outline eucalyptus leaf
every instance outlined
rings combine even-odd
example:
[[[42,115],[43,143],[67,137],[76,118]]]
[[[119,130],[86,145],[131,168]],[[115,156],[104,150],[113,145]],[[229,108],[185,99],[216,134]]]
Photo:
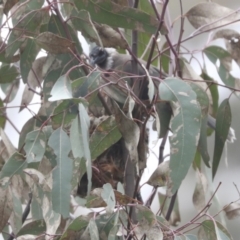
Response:
[[[116,202],[114,192],[112,187],[110,183],[107,183],[103,185],[103,190],[101,194],[101,195],[103,199],[106,203],[107,205],[106,209],[107,213],[112,213],[114,210]]]
[[[16,174],[20,174],[21,173],[23,169],[27,167],[27,162],[26,164],[25,157],[23,155],[17,152],[16,152],[12,155],[11,155],[7,162],[4,165],[0,173],[0,179],[4,178],[5,177],[10,177],[10,178]]]
[[[220,105],[217,114],[216,121],[215,140],[214,151],[212,167],[212,178],[214,178],[216,174],[221,157],[225,143],[226,139],[227,139],[231,123],[231,111],[228,98],[227,100],[226,98]]]
[[[68,76],[64,75],[62,75],[57,81],[53,87],[50,94],[53,96],[49,98],[49,101],[54,101],[66,99],[70,99],[74,96],[72,96],[72,92],[70,80]]]
[[[123,7],[113,2],[101,0],[96,2],[91,0],[86,2],[79,1],[75,0],[74,2],[78,10],[82,10],[83,9],[89,12],[92,20],[103,24],[107,24],[113,27],[118,27],[135,30],[141,31],[145,31],[151,33],[155,33],[158,26],[158,22],[155,18],[140,10],[134,8],[128,7]],[[162,33],[166,33],[166,29],[164,25],[162,29],[161,28]]]
[[[72,160],[68,157],[71,147],[69,138],[65,132],[60,128],[53,132],[49,139],[48,145],[54,150],[55,155],[57,156],[56,161],[57,159],[57,165],[53,171],[53,182],[52,199],[52,203],[54,211],[61,214],[65,218],[69,216],[70,208],[70,201],[71,183],[73,167]]]
[[[159,89],[160,98],[166,101],[170,101],[173,109],[173,117],[171,123],[171,129],[173,134],[170,138],[170,170],[171,168],[170,177],[173,185],[171,190],[172,194],[176,192],[187,173],[189,168],[193,162],[197,147],[200,134],[201,120],[201,110],[199,105],[197,101],[197,97],[195,93],[188,84],[177,78],[168,78],[160,84]]]
[[[26,153],[26,159],[28,163],[35,162],[40,162],[42,159],[44,155],[46,146],[46,138],[45,134],[41,131],[37,130],[38,131],[29,132],[26,137],[24,149]]]

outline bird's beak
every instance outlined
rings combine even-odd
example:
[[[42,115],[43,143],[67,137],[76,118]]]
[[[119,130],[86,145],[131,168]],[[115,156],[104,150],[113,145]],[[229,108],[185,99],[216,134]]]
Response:
[[[90,58],[90,65],[94,67],[95,65],[95,61],[91,56]]]

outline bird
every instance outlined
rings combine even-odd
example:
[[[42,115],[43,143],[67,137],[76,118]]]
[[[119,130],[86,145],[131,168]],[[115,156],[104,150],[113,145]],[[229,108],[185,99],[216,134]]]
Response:
[[[104,48],[96,46],[91,50],[90,55],[90,61],[91,65],[96,65],[102,69],[109,70],[120,70],[124,72],[129,74],[133,74],[132,71],[132,59],[131,55],[125,54],[119,54],[115,49],[111,48]],[[139,59],[138,62],[138,74],[141,75],[146,75],[146,70],[139,64],[143,64],[146,65],[145,61]],[[160,71],[155,67],[150,65],[149,74],[153,76],[158,77],[160,76]],[[165,75],[163,72],[162,75],[163,73],[165,77]]]
[[[128,74],[129,75],[133,75],[132,69],[132,65],[131,63],[132,59],[131,55],[125,54],[121,54],[116,51],[116,49],[110,48],[106,48],[95,46],[90,52],[89,56],[91,65],[93,66],[97,65],[98,68],[108,71],[115,71]],[[126,91],[125,93],[112,87],[105,87],[104,90],[108,96],[119,102],[123,104],[126,100]],[[167,74],[159,71],[156,67],[150,65],[149,72],[150,75],[156,77],[162,77],[166,78]],[[138,75],[142,76],[146,76],[146,71],[142,65],[146,65],[145,61],[139,59],[137,65]],[[216,127],[216,119],[212,117],[212,116],[208,114],[208,119],[207,123],[210,128],[215,129]],[[227,139],[229,142],[233,142],[236,140],[235,133],[234,129],[230,127]]]
[[[117,52],[115,48],[106,48],[95,46],[91,51],[89,56],[90,60],[90,64],[93,66],[97,65],[101,69],[108,71],[109,74],[105,74],[105,80],[106,80],[106,76],[111,82],[115,82],[120,79],[123,79],[123,81],[119,81],[118,87],[112,86],[104,87],[103,89],[106,94],[118,102],[124,104],[129,91],[128,87],[132,87],[133,83],[131,77],[132,76],[136,80],[136,74],[139,82],[145,79],[146,75],[151,76],[157,78],[162,77],[160,78],[167,77],[165,73],[161,72],[155,67],[151,65],[147,73],[146,67],[146,63],[144,60],[138,59],[137,64],[137,71],[134,75],[132,64],[132,59],[131,55],[127,54],[121,54]],[[136,84],[132,90],[136,97],[143,96],[139,99],[144,100],[148,99],[148,91],[143,91],[141,96],[140,83],[138,86]],[[143,89],[147,89],[148,82],[145,80]],[[107,82],[102,80],[101,80],[101,85]],[[122,86],[121,90],[119,90],[119,86]],[[128,83],[126,88],[126,82]],[[159,82],[156,83],[158,86]],[[153,79],[154,83],[156,81]]]

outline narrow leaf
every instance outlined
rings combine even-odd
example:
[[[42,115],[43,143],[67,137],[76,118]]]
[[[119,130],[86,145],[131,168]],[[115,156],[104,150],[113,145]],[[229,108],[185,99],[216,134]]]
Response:
[[[208,117],[209,101],[208,96],[202,87],[194,83],[190,83],[190,85],[193,90],[196,94],[197,96],[197,100],[201,108],[202,115],[201,116],[201,126],[200,137],[198,145],[198,149],[201,154],[201,155],[206,166],[210,167],[209,163],[210,159],[208,152],[207,145],[207,121]]]
[[[98,229],[96,223],[94,219],[91,219],[89,223],[88,228],[90,235],[90,239],[93,240],[99,240],[99,236]]]
[[[115,110],[115,115],[116,121],[118,124],[119,130],[121,133],[125,143],[125,145],[129,152],[129,156],[130,160],[134,163],[137,163],[139,159],[138,154],[137,146],[138,146],[139,139],[140,135],[140,131],[139,127],[131,118],[127,117],[117,104],[117,103],[114,104]]]
[[[222,240],[232,240],[232,238],[230,234],[228,232],[219,222],[210,220],[204,220],[206,221],[202,222],[201,226],[199,229],[198,234],[198,238],[200,239],[213,240],[211,239]]]
[[[8,160],[4,165],[0,173],[0,179],[4,178],[5,177],[11,177],[16,174],[20,174],[21,173],[23,169],[27,167],[27,162],[25,160],[24,156],[17,152],[15,152]]]
[[[1,138],[6,148],[9,155],[11,155],[15,153],[16,151],[16,150],[11,141],[8,137],[5,131],[1,128],[0,127],[0,132]]]
[[[49,139],[49,146],[53,149],[56,156],[57,165],[53,171],[53,180],[52,201],[52,205],[55,212],[59,213],[65,218],[69,216],[70,208],[70,203],[71,183],[73,167],[72,160],[68,156],[71,149],[70,141],[68,136],[63,130],[59,128],[53,132]]]
[[[37,235],[44,234],[44,233],[46,230],[46,225],[44,220],[38,220],[28,223],[22,227],[18,233],[17,234],[18,237],[22,235],[30,234],[31,235]]]
[[[92,166],[91,155],[89,147],[89,134],[90,120],[87,112],[84,105],[81,102],[79,105],[79,114],[73,121],[70,130],[70,139],[74,158],[80,158],[81,160],[82,156],[85,159],[86,163],[88,182],[88,195],[90,192],[91,188],[92,170]]]
[[[200,3],[195,6],[189,10],[186,14],[187,17],[190,22],[195,28],[200,28],[202,32],[203,31],[204,31],[219,27],[223,25],[229,24],[233,22],[234,21],[239,20],[240,16],[240,14],[232,9],[222,6],[214,2],[203,2],[205,3]]]
[[[10,192],[8,187],[6,188],[2,186],[0,186],[0,216],[1,214],[0,223],[0,232],[2,232],[4,228],[7,224],[9,219],[12,212],[13,207],[12,196]]]
[[[119,27],[128,29],[137,30],[142,32],[145,31],[151,33],[155,33],[159,23],[158,23],[157,19],[150,15],[138,9],[133,8],[129,7],[122,7],[122,6],[110,1],[106,1],[102,0],[96,1],[91,0],[89,1],[82,1],[74,0],[75,4],[79,11],[84,9],[90,13],[92,20],[98,23],[105,24],[114,27],[118,28]],[[167,31],[164,25],[161,30],[162,34]]]
[[[121,138],[121,134],[118,129],[117,124],[114,117],[110,116],[103,120],[94,130],[90,138],[90,147],[91,155],[92,159],[94,159],[115,143]]]
[[[4,14],[6,14],[7,15],[9,11],[15,4],[19,2],[19,0],[6,0],[4,4],[3,10]]]
[[[2,64],[0,68],[0,83],[10,83],[14,81],[19,74],[19,73],[16,67],[12,65],[4,64]]]
[[[206,48],[205,47],[204,52],[212,63],[216,66],[219,76],[221,79],[226,85],[227,86],[234,88],[236,80],[235,79],[229,72],[229,71],[224,64],[224,60],[229,57],[231,57],[230,53],[228,52],[224,49],[220,47],[216,46],[210,46]],[[220,60],[220,65],[218,68],[217,65],[217,60]]]
[[[29,132],[26,137],[24,149],[26,153],[26,159],[28,163],[35,162],[40,162],[42,159],[44,155],[46,146],[46,137],[44,133],[40,130],[35,130],[37,131]]]
[[[214,151],[212,169],[212,178],[214,178],[217,171],[218,167],[221,157],[226,139],[227,139],[231,123],[231,111],[229,103],[229,99],[225,99],[221,104],[219,107],[217,114],[216,121],[215,140]]]
[[[79,235],[79,232],[84,229],[88,226],[90,220],[90,216],[89,215],[85,216],[86,215],[81,215],[73,220],[69,225],[61,237],[60,240],[67,240],[73,237],[74,236],[76,236],[76,239]]]
[[[198,212],[202,211],[202,209],[206,206],[206,202],[207,184],[207,180],[204,174],[198,171],[200,170],[196,169],[196,185],[194,190],[193,199],[193,203]]]
[[[87,105],[87,103],[84,99],[80,98],[76,98],[78,99],[68,99],[64,100],[55,108],[53,112],[52,123],[53,128],[55,129],[61,126],[66,124],[67,125],[71,124],[71,122],[75,119],[79,112],[78,105],[80,103],[84,103],[82,104]]]
[[[156,110],[157,114],[156,119],[156,128],[158,133],[158,137],[161,138],[163,138],[166,134],[169,129],[170,122],[172,115],[172,110],[170,104],[167,102],[158,102],[160,103],[156,103]]]
[[[73,52],[74,48],[74,43],[66,38],[64,38],[50,32],[44,32],[37,36],[35,40],[37,44],[45,50],[51,53],[55,54],[59,54],[68,53],[72,50]]]
[[[20,62],[21,76],[24,83],[28,82],[27,81],[28,75],[32,67],[32,65],[40,49],[39,48],[36,44],[33,39],[27,39],[26,42],[26,46],[23,52],[22,54],[21,52]],[[37,77],[39,77],[38,75]]]
[[[232,203],[230,204],[226,207],[224,207],[224,212],[225,212],[228,219],[230,220],[235,219],[240,217],[240,204],[238,203]]]
[[[103,185],[103,192],[102,190],[101,195],[103,199],[106,203],[107,205],[106,209],[107,213],[112,213],[114,210],[116,202],[114,192],[112,187],[110,183],[107,183]]]
[[[72,98],[72,90],[70,80],[67,75],[62,75],[56,82],[53,87],[50,94],[52,95],[49,99],[49,101],[55,101],[59,100],[68,99]]]
[[[96,223],[99,230],[99,235],[102,236],[109,236],[110,233],[113,227],[118,223],[119,217],[119,211],[110,214],[106,214],[108,213],[98,215],[98,217],[96,219]],[[122,224],[124,221],[124,220],[122,217],[121,220]]]
[[[195,93],[188,84],[179,79],[175,78],[169,78],[160,84],[159,89],[160,98],[167,101],[170,101],[174,108],[174,116],[171,122],[171,129],[173,134],[170,138],[170,150],[171,154],[170,159],[170,170],[171,168],[170,177],[173,185],[172,192],[174,194],[181,184],[182,181],[186,175],[194,159],[199,138],[200,133],[201,121],[201,110],[197,101],[197,97]]]

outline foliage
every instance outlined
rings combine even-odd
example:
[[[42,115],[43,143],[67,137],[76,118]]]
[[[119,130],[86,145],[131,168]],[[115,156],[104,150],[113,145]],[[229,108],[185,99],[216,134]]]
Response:
[[[181,28],[178,38],[174,39],[168,9],[168,1],[135,1],[132,7],[127,0],[83,0],[64,1],[46,0],[5,0],[1,17],[0,86],[2,91],[0,125],[1,129],[0,202],[0,229],[5,239],[106,239],[110,240],[125,239],[191,239],[228,240],[233,238],[223,224],[215,220],[215,216],[210,216],[208,211],[215,193],[207,200],[207,181],[204,168],[212,168],[212,179],[216,175],[226,140],[233,140],[231,133],[231,109],[228,98],[234,93],[239,92],[239,80],[230,73],[233,60],[240,66],[240,34],[234,30],[217,28],[229,25],[239,20],[240,16],[238,12],[212,2],[204,2],[193,7],[179,17]],[[79,38],[79,31],[91,46],[95,43],[103,47],[115,47],[121,52],[127,50],[133,57],[132,74],[123,73],[118,69],[97,69],[90,65]],[[34,96],[38,95],[41,99],[38,109],[25,124],[19,134],[18,147],[13,146],[12,141],[3,130],[8,122],[14,126],[15,122],[10,122],[6,110],[19,91],[21,80],[25,85],[19,111],[30,108]],[[159,165],[147,182],[156,189],[144,204],[142,200],[139,183],[147,162],[148,150],[148,133],[146,125],[150,118],[154,118],[154,128],[162,140],[159,155]],[[196,172],[196,186],[193,196],[193,202],[198,212],[192,220],[178,228],[180,217],[177,198],[178,190],[191,165]],[[211,30],[214,33],[205,48],[201,50],[203,58],[200,77],[185,57],[183,43]],[[214,155],[210,156],[207,149],[208,121],[216,123]],[[166,193],[158,195],[161,208],[156,215],[151,209],[151,204],[158,187],[164,187]],[[205,65],[210,61],[215,66],[223,84],[210,78]],[[239,203],[235,202],[224,208],[229,219],[239,216]],[[232,91],[229,97],[218,104],[218,86],[227,88]],[[133,67],[139,63],[135,56],[139,56],[146,61],[144,66],[145,76],[139,76]],[[183,38],[186,19],[196,29],[189,37]],[[170,161],[164,161],[163,151],[168,137],[170,141]],[[89,210],[89,214],[72,217],[78,207],[84,207]],[[209,43],[219,38],[225,39],[226,49]],[[149,67],[152,62],[159,71],[159,76],[153,76]],[[198,235],[191,235],[191,228],[198,226]],[[95,212],[91,210],[100,207],[101,211]],[[26,205],[23,212],[22,205]],[[9,31],[4,33],[6,27]]]

